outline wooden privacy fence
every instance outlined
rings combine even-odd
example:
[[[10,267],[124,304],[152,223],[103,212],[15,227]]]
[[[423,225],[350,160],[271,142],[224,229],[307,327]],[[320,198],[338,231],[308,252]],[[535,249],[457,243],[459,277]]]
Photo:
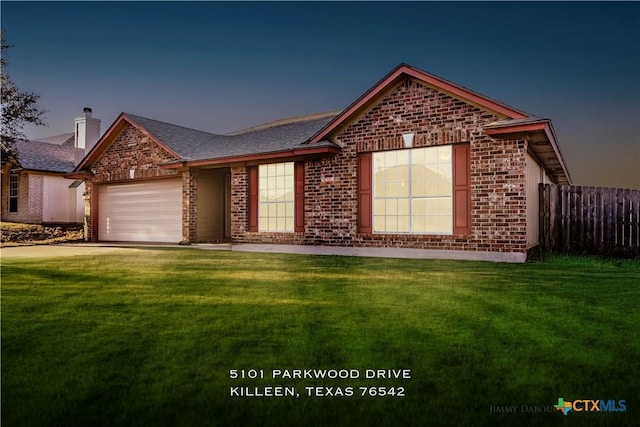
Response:
[[[568,253],[584,253],[611,256],[623,256],[640,257],[640,191],[636,190],[578,186],[540,184],[540,228],[540,245],[543,250]]]

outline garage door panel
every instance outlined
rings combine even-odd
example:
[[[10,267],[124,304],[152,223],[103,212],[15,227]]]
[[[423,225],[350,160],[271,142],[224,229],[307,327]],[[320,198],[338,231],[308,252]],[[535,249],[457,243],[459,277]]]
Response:
[[[105,241],[173,242],[179,242],[182,238],[182,191],[181,180],[164,180],[141,183],[111,185],[101,186],[99,193],[99,239]]]

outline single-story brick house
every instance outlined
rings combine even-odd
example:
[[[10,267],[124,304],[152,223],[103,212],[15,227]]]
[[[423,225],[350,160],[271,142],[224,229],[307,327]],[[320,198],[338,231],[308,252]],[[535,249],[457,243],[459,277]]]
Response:
[[[85,108],[83,115],[75,119],[75,132],[63,134],[35,140],[16,140],[13,146],[14,155],[5,162],[2,167],[1,217],[2,221],[43,224],[75,224],[82,224],[84,220],[85,206],[83,199],[85,188],[82,180],[69,181],[64,176],[73,171],[85,154],[85,149],[92,147],[99,140],[100,120],[92,117],[90,108]]]
[[[272,243],[298,245],[321,245],[467,252],[468,258],[525,261],[527,250],[538,244],[538,184],[542,182],[570,183],[570,176],[558,146],[551,122],[522,112],[406,64],[401,64],[341,112],[279,121],[227,135],[218,135],[122,113],[69,177],[85,179],[90,212],[86,219],[88,239],[93,241],[196,242]]]

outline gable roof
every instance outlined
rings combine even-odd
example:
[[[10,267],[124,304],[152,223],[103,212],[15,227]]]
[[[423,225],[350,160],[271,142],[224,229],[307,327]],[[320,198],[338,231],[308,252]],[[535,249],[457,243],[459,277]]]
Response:
[[[309,147],[303,143],[335,117],[335,112],[301,117],[269,123],[226,135],[210,133],[127,113],[122,113],[78,166],[75,171],[80,171],[93,163],[107,148],[126,124],[130,124],[149,137],[174,156],[175,160],[167,165],[186,163],[197,164],[228,162],[238,158],[267,156],[277,153],[288,153],[302,150],[310,153],[319,147],[338,148],[335,144],[328,142],[316,147]]]
[[[407,64],[402,63],[393,70],[344,110],[332,121],[307,141],[311,144],[317,143],[337,133],[350,122],[350,120],[368,108],[406,78],[414,78],[462,100],[493,112],[502,117],[517,119],[528,117],[529,115],[485,96],[479,94],[461,86]]]
[[[14,144],[14,148],[17,154],[17,162],[23,169],[46,172],[63,173],[67,173],[73,171],[75,166],[75,134],[65,134],[66,140],[62,144],[58,143],[53,143],[36,140],[16,140]]]
[[[538,159],[556,181],[562,184],[571,184],[571,178],[558,144],[550,120],[536,117],[424,71],[403,63],[398,66],[355,101],[309,139],[306,143],[311,145],[320,143],[336,135],[357,117],[377,102],[405,79],[410,78],[416,79],[440,91],[483,109],[488,110],[502,118],[497,121],[484,126],[485,132],[493,138],[518,137],[524,137],[529,140],[531,150]]]
[[[485,126],[485,132],[494,138],[515,137],[530,138],[537,147],[533,151],[541,162],[558,183],[571,183],[570,177],[549,120],[535,117],[456,84],[406,64],[401,64],[340,113],[329,113],[282,120],[250,128],[225,135],[196,130],[127,113],[122,113],[74,171],[81,173],[103,153],[127,124],[134,126],[170,153],[175,159],[164,164],[163,167],[197,166],[229,163],[233,161],[250,161],[298,156],[308,156],[339,152],[340,146],[330,140],[359,115],[380,100],[405,79],[414,79],[463,101],[489,111],[501,119]]]
[[[230,137],[193,129],[177,125],[159,121],[127,113],[123,113],[130,123],[145,130],[159,142],[171,151],[178,157],[182,159],[192,159],[199,153],[215,147],[223,147],[230,142]]]
[[[199,160],[229,158],[254,154],[263,154],[289,150],[300,147],[305,141],[333,118],[336,114],[305,116],[292,121],[279,121],[272,125],[268,124],[254,127],[228,135],[214,134],[154,120],[126,113],[126,115],[145,129],[157,139],[177,154],[183,160]]]

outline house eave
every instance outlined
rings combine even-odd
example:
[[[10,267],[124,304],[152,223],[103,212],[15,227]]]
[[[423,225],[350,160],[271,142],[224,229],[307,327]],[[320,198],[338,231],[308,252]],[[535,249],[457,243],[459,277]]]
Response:
[[[10,172],[31,173],[45,174],[52,175],[63,176],[69,172],[67,171],[55,171],[44,169],[33,168],[23,167],[18,167],[16,168],[10,168]]]
[[[82,180],[89,180],[94,176],[92,172],[81,170],[83,171],[75,171],[68,173],[64,174],[63,177],[67,179]]]
[[[165,169],[183,169],[205,167],[219,167],[242,164],[243,165],[249,165],[283,160],[288,161],[305,160],[330,156],[337,154],[341,151],[338,147],[327,146],[319,147],[287,150],[274,152],[250,154],[239,156],[233,156],[229,157],[191,160],[184,159],[167,162],[160,164],[160,168]]]
[[[549,119],[536,119],[531,121],[511,124],[507,123],[491,124],[484,127],[484,130],[487,135],[495,139],[502,139],[523,138],[528,141],[529,149],[558,184],[572,184],[572,180],[556,139],[555,133]]]

